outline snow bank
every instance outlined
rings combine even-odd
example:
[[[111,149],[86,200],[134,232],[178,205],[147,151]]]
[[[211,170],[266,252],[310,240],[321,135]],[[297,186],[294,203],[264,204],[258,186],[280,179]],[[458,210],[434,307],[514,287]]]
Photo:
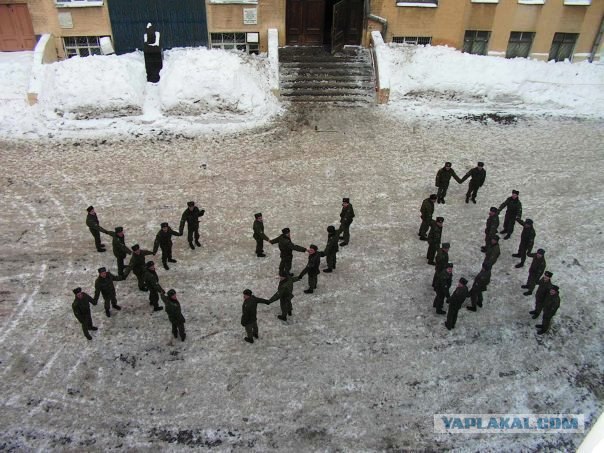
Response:
[[[447,47],[411,46],[392,44],[388,48],[392,60],[391,82],[391,101],[395,102],[407,99],[438,96],[456,100],[479,100],[499,103],[531,105],[552,110],[563,109],[570,114],[604,116],[604,66],[584,62],[576,64],[565,62],[544,62],[520,58],[512,59],[467,54]]]
[[[47,65],[42,91],[39,97],[40,106],[47,112],[54,112],[61,116],[66,116],[78,119],[105,117],[115,117],[140,114],[142,110],[146,80],[144,63],[142,52],[123,55],[93,56],[83,58],[77,57]]]
[[[277,102],[270,92],[270,68],[267,60],[252,55],[205,48],[185,48],[166,51],[165,56],[164,68],[161,73],[160,88],[160,98],[164,111],[169,114],[184,115],[211,113],[226,113],[263,115],[275,109]]]

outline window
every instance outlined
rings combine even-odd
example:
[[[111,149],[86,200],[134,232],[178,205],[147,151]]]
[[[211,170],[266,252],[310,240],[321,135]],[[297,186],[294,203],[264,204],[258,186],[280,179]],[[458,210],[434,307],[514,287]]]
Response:
[[[552,44],[548,60],[563,61],[566,59],[572,59],[574,48],[579,34],[567,33],[555,33]]]
[[[229,50],[234,50],[243,51],[249,53],[258,54],[259,52],[258,33],[245,33],[211,33],[211,48]]]
[[[506,58],[514,58],[518,57],[527,58],[529,55],[532,44],[534,37],[534,32],[511,32],[506,53]]]
[[[396,6],[420,7],[437,7],[438,5],[438,0],[396,0]]]
[[[418,45],[430,45],[431,43],[431,37],[393,37],[392,40],[393,43],[405,44]]]
[[[463,52],[468,53],[480,55],[486,55],[488,48],[488,43],[490,35],[490,31],[484,31],[466,30],[464,38],[464,43]]]
[[[95,36],[82,36],[80,37],[64,37],[63,39],[66,57],[70,58],[76,56],[84,57],[92,55],[98,55],[102,54],[99,37]]]
[[[86,7],[103,6],[103,0],[55,0],[56,7]]]

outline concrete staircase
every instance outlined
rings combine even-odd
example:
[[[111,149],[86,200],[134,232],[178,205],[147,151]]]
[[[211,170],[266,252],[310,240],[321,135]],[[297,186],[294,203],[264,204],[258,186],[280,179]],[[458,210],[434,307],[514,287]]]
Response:
[[[284,47],[279,49],[280,93],[283,99],[295,102],[326,102],[359,105],[367,105],[376,103],[375,80],[371,55],[369,50],[361,47],[348,47],[332,56],[321,47]]]

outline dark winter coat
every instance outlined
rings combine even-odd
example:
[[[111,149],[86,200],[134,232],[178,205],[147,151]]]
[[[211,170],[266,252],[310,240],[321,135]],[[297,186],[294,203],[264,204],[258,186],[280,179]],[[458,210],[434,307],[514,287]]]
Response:
[[[437,173],[435,183],[436,187],[443,188],[448,188],[450,180],[452,176],[459,184],[462,180],[457,176],[455,172],[452,168],[448,169],[444,167],[439,169]]]
[[[72,309],[74,314],[76,318],[80,323],[84,324],[88,323],[91,318],[90,304],[95,305],[97,304],[91,296],[86,293],[82,293],[83,297],[81,298],[75,297],[72,305]]]
[[[500,255],[500,247],[498,243],[494,244],[496,245],[490,245],[486,252],[485,259],[484,261],[489,263],[492,267],[497,261]]]
[[[471,177],[469,184],[471,187],[480,187],[484,184],[486,177],[486,171],[480,167],[474,167],[466,173],[466,175],[462,178],[462,182]]]
[[[261,240],[269,241],[269,238],[265,235],[264,230],[264,225],[262,221],[255,220],[253,224],[253,238],[257,240],[263,239]]]
[[[86,224],[90,230],[91,232],[98,231],[108,234],[110,234],[108,231],[101,227],[100,228],[98,217],[99,216],[88,213],[86,219]]]
[[[473,285],[471,291],[473,292],[477,291],[482,292],[486,291],[489,283],[490,283],[491,274],[491,270],[482,269],[477,275],[474,280]]]
[[[299,276],[300,280],[307,272],[310,275],[318,275],[320,272],[319,268],[320,266],[320,255],[317,251],[313,254],[309,254],[307,266],[302,271]]]
[[[145,284],[148,289],[153,292],[163,293],[164,291],[159,282],[159,278],[156,271],[152,271],[146,268],[143,278]]]
[[[553,285],[550,278],[548,282],[542,277],[537,284],[538,286],[535,296],[536,304],[538,306],[543,303],[550,290]]]
[[[182,316],[181,305],[177,299],[173,299],[163,294],[160,295],[160,296],[165,306],[165,310],[168,316],[169,320],[172,324],[185,324],[185,319],[183,315]]]
[[[448,300],[449,304],[449,309],[455,310],[459,310],[467,297],[468,297],[469,293],[467,286],[463,285],[460,287],[456,287],[453,293]]]
[[[506,218],[515,218],[522,217],[522,204],[519,198],[514,199],[510,195],[499,207],[499,212],[502,212],[503,209],[507,207]]]
[[[94,300],[98,302],[99,295],[101,294],[105,297],[110,297],[115,295],[116,293],[115,287],[113,282],[125,280],[126,276],[116,276],[108,271],[105,278],[98,276],[95,282],[95,291]]]
[[[529,269],[529,274],[532,275],[535,280],[534,281],[538,280],[543,274],[546,268],[546,262],[545,257],[538,258],[536,255],[533,258],[531,265]]]
[[[497,214],[493,215],[489,215],[486,222],[485,235],[489,238],[490,238],[496,235],[499,227],[499,218]]]
[[[340,214],[340,220],[341,224],[343,224],[350,225],[353,221],[353,217],[354,219],[355,215],[352,204],[348,204],[348,206],[347,207],[343,207]]]
[[[427,221],[432,219],[435,207],[434,206],[434,202],[429,198],[427,198],[423,200],[420,210],[421,216],[422,219]]]
[[[269,304],[277,300],[280,300],[284,302],[288,302],[292,300],[294,296],[293,292],[294,282],[300,280],[295,277],[287,277],[279,282],[278,288],[276,293],[268,300],[268,304]]]
[[[168,230],[164,232],[163,229],[164,228],[160,229],[156,236],[154,244],[153,252],[154,254],[158,251],[159,247],[164,248],[172,246],[172,236],[182,236],[182,233],[174,231],[171,227],[168,227]]]
[[[433,219],[430,226],[430,230],[427,237],[427,241],[437,247],[440,246],[441,239],[442,233],[442,227],[437,225],[436,221],[434,220]]]
[[[449,293],[452,282],[452,274],[448,273],[447,270],[443,270],[437,275],[435,283],[434,288],[437,294],[445,297],[449,297]]]
[[[199,225],[199,217],[204,216],[205,210],[201,210],[195,205],[191,211],[188,207],[182,214],[180,223],[179,228],[179,232],[182,236],[184,229],[185,221],[187,224],[189,229],[197,229]]]
[[[305,248],[294,244],[289,237],[283,234],[278,237],[269,241],[272,244],[278,243],[279,248],[281,257],[293,257],[293,251],[295,250],[299,252],[306,252]]]
[[[527,251],[533,248],[536,232],[533,225],[528,228],[523,228],[521,235],[520,248],[525,248]],[[524,227],[525,222],[520,219],[515,220]]]
[[[133,252],[129,263],[127,267],[127,273],[131,270],[136,274],[143,274],[145,270],[145,266],[146,260],[145,256],[152,255],[153,252],[146,250],[141,249],[139,254]]]
[[[328,238],[326,246],[324,250],[323,255],[326,256],[335,255],[339,250],[339,246],[338,242],[339,238],[337,231],[336,232],[328,234]]]
[[[560,299],[559,294],[552,295],[548,293],[545,298],[544,302],[543,311],[543,317],[551,319],[556,313],[559,308],[560,304]]]
[[[257,320],[257,303],[263,303],[268,305],[268,300],[257,297],[253,295],[248,298],[244,300],[242,307],[241,325],[244,326],[255,323]]]
[[[443,271],[445,270],[447,265],[449,261],[449,257],[448,252],[441,248],[436,252],[435,263],[435,272],[432,284],[433,288],[435,288],[437,276]]]

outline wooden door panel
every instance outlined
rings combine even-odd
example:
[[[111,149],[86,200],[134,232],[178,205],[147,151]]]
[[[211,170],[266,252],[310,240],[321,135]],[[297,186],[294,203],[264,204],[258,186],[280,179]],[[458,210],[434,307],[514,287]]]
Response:
[[[0,5],[0,51],[12,51],[33,50],[36,42],[28,9],[26,4],[12,4],[8,5]]]
[[[341,0],[333,6],[333,15],[331,45],[331,52],[335,53],[341,50],[344,46],[347,33],[349,2],[348,0]]]
[[[362,0],[349,0],[348,6],[349,8],[349,12],[345,44],[350,45],[360,45],[362,36],[363,18],[363,4]]]
[[[324,25],[325,0],[287,0],[286,15],[286,44],[291,45],[322,45]]]

